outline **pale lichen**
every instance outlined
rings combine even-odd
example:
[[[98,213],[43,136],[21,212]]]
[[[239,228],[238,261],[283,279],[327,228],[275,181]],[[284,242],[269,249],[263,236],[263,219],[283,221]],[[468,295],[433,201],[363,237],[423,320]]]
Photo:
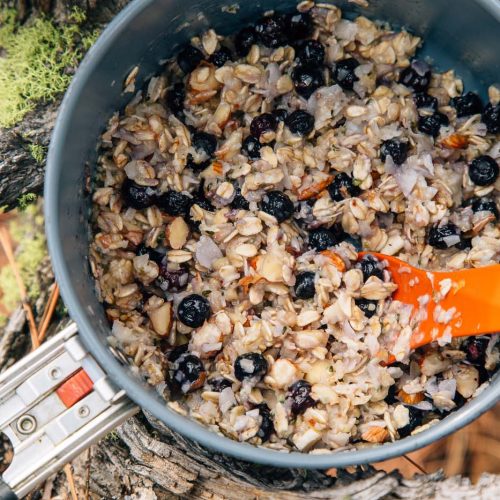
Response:
[[[0,10],[0,46],[4,55],[0,59],[0,127],[10,127],[19,121],[28,112],[34,109],[37,102],[51,100],[66,89],[71,79],[72,68],[76,67],[85,52],[99,35],[96,30],[87,30],[81,26],[86,17],[82,11],[74,10],[68,23],[58,26],[48,19],[40,18],[21,26],[17,23],[14,10]]]

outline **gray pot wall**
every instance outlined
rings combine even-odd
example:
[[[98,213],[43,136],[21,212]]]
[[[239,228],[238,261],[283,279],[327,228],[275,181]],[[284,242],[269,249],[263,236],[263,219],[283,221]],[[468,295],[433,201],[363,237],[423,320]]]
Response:
[[[84,59],[67,93],[60,110],[49,153],[45,189],[46,230],[53,264],[62,295],[72,317],[78,324],[83,341],[117,384],[124,388],[133,400],[173,429],[205,446],[244,460],[287,467],[328,468],[380,461],[420,448],[462,427],[488,409],[500,398],[500,380],[498,376],[481,395],[427,431],[394,443],[363,450],[317,455],[295,453],[281,453],[235,442],[214,433],[168,409],[152,388],[133,376],[128,368],[116,360],[105,343],[110,330],[101,305],[96,298],[88,263],[88,220],[90,196],[84,189],[86,176],[91,175],[96,156],[98,138],[113,111],[122,107],[131,98],[131,94],[121,95],[123,79],[136,64],[140,65],[137,88],[159,70],[159,61],[173,55],[177,47],[210,26],[223,35],[233,33],[244,23],[253,21],[257,14],[269,9],[292,10],[296,3],[292,0],[243,2],[237,14],[222,13],[221,7],[232,2],[211,0],[135,0],[116,17]],[[425,37],[424,55],[431,57],[440,70],[452,67],[464,78],[467,88],[485,94],[488,85],[500,79],[500,0],[371,0],[369,9],[362,9],[345,1],[334,2],[350,16],[361,13],[373,19],[387,20],[396,27],[403,26]]]

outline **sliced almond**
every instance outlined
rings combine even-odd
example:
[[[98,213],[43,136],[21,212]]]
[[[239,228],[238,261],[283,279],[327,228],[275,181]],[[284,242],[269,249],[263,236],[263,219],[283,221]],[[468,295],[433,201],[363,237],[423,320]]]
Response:
[[[161,336],[167,336],[170,332],[173,322],[172,305],[170,302],[166,302],[158,308],[152,310],[148,312],[149,317],[153,328],[156,333]]]
[[[189,228],[188,226],[182,217],[176,217],[172,222],[167,229],[167,235],[169,243],[172,248],[176,250],[180,250],[185,244],[187,240],[189,232]]]
[[[440,143],[445,147],[451,149],[460,149],[468,147],[468,137],[457,133],[444,138]]]
[[[385,428],[378,426],[374,426],[365,431],[362,435],[362,440],[372,443],[381,443],[385,441],[388,436],[388,432]]]
[[[416,404],[424,400],[424,393],[422,392],[414,393],[410,394],[406,393],[402,388],[398,393],[398,397],[402,400],[401,401],[407,404]]]

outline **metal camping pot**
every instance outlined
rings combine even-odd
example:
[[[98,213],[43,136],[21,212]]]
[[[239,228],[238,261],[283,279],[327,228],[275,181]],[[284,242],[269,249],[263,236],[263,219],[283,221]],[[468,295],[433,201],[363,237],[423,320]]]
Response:
[[[180,45],[209,27],[223,34],[230,34],[266,10],[293,10],[296,0],[265,0],[241,3],[235,14],[221,10],[228,2],[216,0],[135,0],[114,19],[84,59],[63,101],[50,147],[45,187],[46,230],[53,264],[62,295],[75,323],[0,376],[0,429],[13,443],[14,459],[0,481],[0,499],[22,497],[45,478],[142,407],[171,428],[209,448],[248,461],[282,467],[321,469],[382,461],[420,448],[453,432],[472,421],[498,401],[500,394],[500,377],[495,377],[490,386],[471,402],[430,428],[414,436],[376,447],[318,455],[279,452],[233,441],[215,433],[169,409],[155,391],[132,372],[125,359],[111,349],[106,340],[111,330],[96,296],[88,262],[90,196],[85,187],[95,161],[98,138],[114,110],[122,108],[131,95],[122,95],[122,82],[133,67],[139,64],[138,87],[159,70],[159,61],[172,56]],[[395,27],[404,26],[422,36],[426,42],[421,55],[430,57],[439,68],[454,68],[464,80],[467,89],[477,90],[485,96],[487,85],[500,79],[500,2],[496,0],[372,0],[366,9],[344,0],[333,1],[349,16],[362,14],[370,18],[388,21]]]

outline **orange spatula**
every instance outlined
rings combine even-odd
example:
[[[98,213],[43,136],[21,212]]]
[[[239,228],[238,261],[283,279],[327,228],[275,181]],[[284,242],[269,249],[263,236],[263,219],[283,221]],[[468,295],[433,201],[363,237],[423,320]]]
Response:
[[[414,328],[410,341],[410,348],[414,349],[438,339],[443,335],[455,337],[493,333],[500,331],[500,264],[457,271],[428,271],[414,267],[392,256],[369,252],[373,256],[386,263],[394,282],[398,287],[393,295],[393,299],[413,306],[414,313],[424,317]],[[360,257],[368,253],[362,252]]]

